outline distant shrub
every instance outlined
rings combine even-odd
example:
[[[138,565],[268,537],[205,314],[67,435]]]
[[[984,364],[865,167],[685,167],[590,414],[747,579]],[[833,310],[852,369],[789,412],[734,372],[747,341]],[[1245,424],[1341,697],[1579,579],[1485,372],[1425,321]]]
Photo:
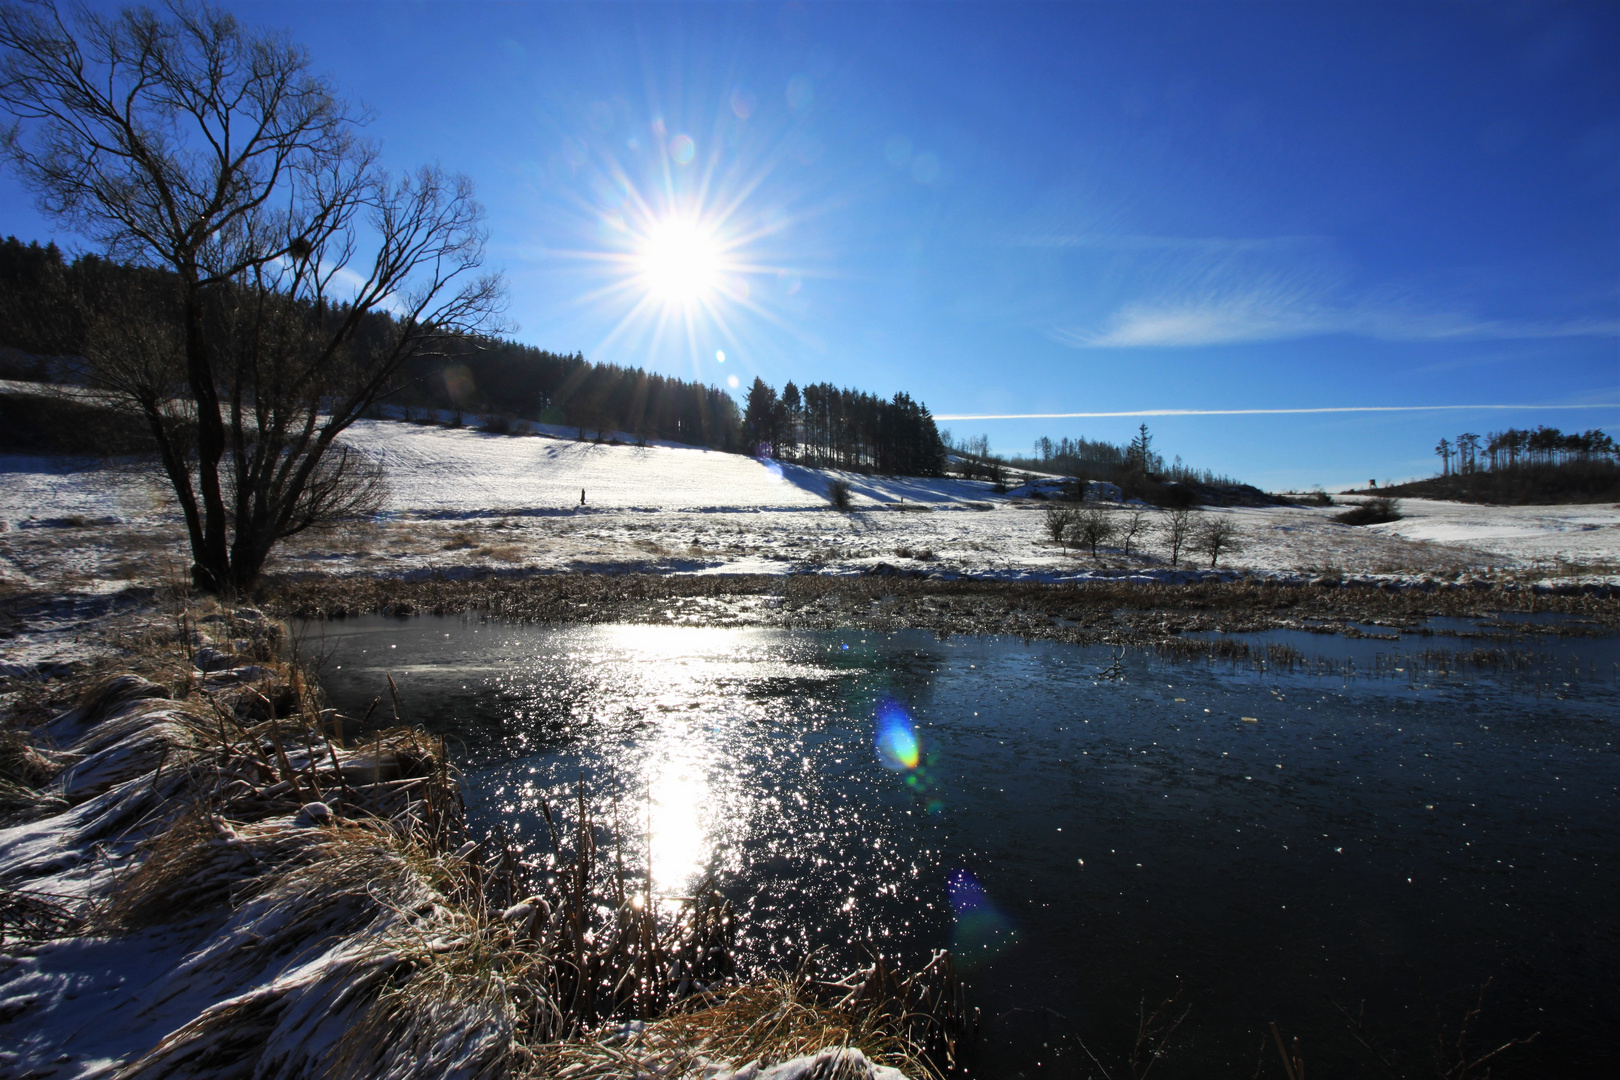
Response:
[[[1101,505],[1089,505],[1078,513],[1068,535],[1071,543],[1088,547],[1094,559],[1098,557],[1097,548],[1115,537],[1118,529],[1112,511]]]
[[[1323,507],[1336,505],[1331,496],[1322,487],[1318,486],[1300,500],[1302,504],[1306,505]]]
[[[1351,526],[1360,526],[1385,523],[1401,520],[1403,516],[1399,511],[1399,501],[1393,497],[1379,496],[1368,499],[1343,513],[1334,516],[1334,520]]]
[[[1195,522],[1191,511],[1185,508],[1172,508],[1165,513],[1159,524],[1157,531],[1160,540],[1169,550],[1172,568],[1177,568],[1183,550],[1192,543],[1195,532]]]
[[[498,414],[487,417],[481,429],[486,433],[508,435],[512,433],[513,427],[513,417],[503,414]]]
[[[839,479],[835,479],[828,482],[826,497],[833,507],[840,511],[848,511],[852,505],[852,489],[848,482]]]
[[[1072,508],[1061,506],[1050,506],[1046,509],[1044,524],[1053,541],[1059,543],[1065,555],[1070,541],[1070,532],[1077,520],[1078,512]]]
[[[1212,514],[1206,516],[1196,529],[1192,538],[1192,550],[1210,558],[1210,570],[1217,569],[1218,560],[1222,554],[1237,550],[1240,546],[1237,525],[1226,515]]]

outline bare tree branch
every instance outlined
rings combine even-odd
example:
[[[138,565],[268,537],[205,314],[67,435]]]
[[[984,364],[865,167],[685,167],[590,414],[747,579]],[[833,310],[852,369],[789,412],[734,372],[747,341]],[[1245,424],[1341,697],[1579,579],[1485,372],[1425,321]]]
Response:
[[[381,482],[374,464],[338,444],[339,436],[392,387],[403,365],[459,335],[491,327],[504,295],[499,277],[483,271],[483,214],[467,178],[430,167],[393,179],[379,167],[376,148],[358,136],[366,116],[342,101],[328,81],[312,73],[306,51],[280,36],[243,28],[229,12],[185,0],[171,0],[163,13],[132,7],[113,17],[81,11],[66,20],[50,0],[0,4],[0,105],[14,120],[0,135],[0,150],[49,216],[100,243],[111,257],[167,273],[141,307],[86,296],[97,330],[88,349],[92,381],[146,418],[187,525],[198,586],[224,592],[250,587],[278,539],[375,505]]]

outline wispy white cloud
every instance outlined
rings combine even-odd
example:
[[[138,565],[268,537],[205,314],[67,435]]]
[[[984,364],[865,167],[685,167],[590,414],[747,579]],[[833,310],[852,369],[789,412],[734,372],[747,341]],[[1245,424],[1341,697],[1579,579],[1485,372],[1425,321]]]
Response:
[[[1504,318],[1481,288],[1502,285],[1491,277],[1456,275],[1367,283],[1364,272],[1333,237],[1316,235],[1164,235],[1133,231],[1123,213],[1092,211],[1061,203],[1034,207],[998,234],[1000,245],[1028,251],[1030,266],[1063,266],[1039,280],[1028,307],[1046,309],[1030,321],[1056,341],[1075,348],[1193,347],[1279,341],[1342,335],[1387,341],[1522,340],[1586,337],[1620,337],[1620,297],[1587,297],[1585,311]]]
[[[1462,311],[1423,311],[1408,303],[1377,298],[1341,303],[1321,290],[1282,281],[1262,282],[1245,288],[1176,295],[1157,300],[1127,304],[1105,320],[1101,327],[1055,326],[1047,332],[1055,341],[1078,348],[1187,347],[1286,340],[1333,335],[1350,335],[1390,341],[1499,340],[1620,336],[1620,320],[1590,317],[1536,322],[1480,318]]]

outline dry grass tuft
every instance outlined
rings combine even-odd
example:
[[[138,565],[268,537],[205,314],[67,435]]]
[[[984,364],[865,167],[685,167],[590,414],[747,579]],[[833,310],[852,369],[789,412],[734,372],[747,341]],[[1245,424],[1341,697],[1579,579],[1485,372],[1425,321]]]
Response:
[[[521,1048],[524,1035],[537,1028],[544,1029],[555,1023],[552,1004],[529,991],[546,959],[501,945],[480,929],[476,920],[458,912],[449,925],[434,926],[434,937],[420,931],[406,936],[396,933],[383,947],[397,964],[394,975],[340,1041],[334,1055],[334,1076],[395,1076],[404,1062],[427,1076],[453,1062],[463,1062],[461,1075],[476,1077],[510,1077],[527,1057]]]
[[[871,1075],[869,1063],[893,1068],[920,1080],[937,1080],[959,1069],[961,1045],[975,1033],[977,1017],[963,1008],[948,955],[941,953],[921,971],[903,977],[879,962],[842,980],[822,983],[805,969],[790,977],[760,977],[686,999],[665,1017],[643,1027],[631,1027],[541,1047],[534,1056],[538,1074],[584,1080],[648,1076],[679,1076],[712,1067],[737,1068],[753,1062],[763,1069],[790,1059],[852,1049],[861,1054],[832,1054],[810,1071],[819,1078],[861,1080]]]
[[[39,894],[15,887],[0,891],[0,947],[9,942],[42,942],[73,935],[81,929],[84,921],[75,908],[59,898]]]
[[[43,787],[58,771],[58,765],[48,758],[19,730],[12,728],[0,728],[0,783],[32,789]]]
[[[701,1047],[705,1057],[738,1065],[757,1060],[763,1067],[837,1046],[860,1049],[871,1060],[894,1067],[913,1077],[933,1076],[936,1072],[918,1055],[918,1051],[894,1021],[894,1017],[880,1010],[860,1010],[826,1004],[815,985],[791,978],[768,978],[745,983],[716,1005],[678,1014],[654,1025],[658,1034],[686,1047]]]
[[[144,858],[121,882],[108,904],[92,920],[97,929],[125,932],[172,919],[176,911],[205,911],[220,904],[235,908],[260,893],[296,882],[300,904],[327,903],[350,888],[345,879],[354,879],[363,889],[405,864],[376,830],[344,821],[322,829],[286,816],[252,824],[232,824],[204,809],[179,818],[169,829],[142,845]]]
[[[524,549],[518,544],[503,544],[501,545],[486,545],[478,548],[476,553],[481,556],[507,562],[521,562],[524,555]]]

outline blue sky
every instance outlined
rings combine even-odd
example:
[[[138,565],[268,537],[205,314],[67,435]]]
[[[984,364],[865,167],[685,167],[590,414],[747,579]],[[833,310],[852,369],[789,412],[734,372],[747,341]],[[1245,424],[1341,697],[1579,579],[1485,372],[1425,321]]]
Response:
[[[1148,416],[1162,451],[1274,488],[1427,475],[1439,436],[1525,424],[1620,430],[1620,408],[1551,409],[1620,401],[1620,8],[1612,4],[1353,3],[791,4],[287,3],[229,3],[245,20],[286,29],[376,118],[370,130],[395,168],[432,160],[472,175],[489,212],[491,261],[508,274],[516,337],[541,347],[708,380],[829,381],[886,394],[906,389],[941,416],[1526,404],[1524,410]],[[942,420],[957,435],[988,434],[995,448],[1022,453],[1038,435],[1126,438],[1140,418]],[[702,289],[671,297],[645,262],[673,221],[693,223],[710,246]],[[39,219],[10,176],[0,172],[0,232],[73,242]]]

